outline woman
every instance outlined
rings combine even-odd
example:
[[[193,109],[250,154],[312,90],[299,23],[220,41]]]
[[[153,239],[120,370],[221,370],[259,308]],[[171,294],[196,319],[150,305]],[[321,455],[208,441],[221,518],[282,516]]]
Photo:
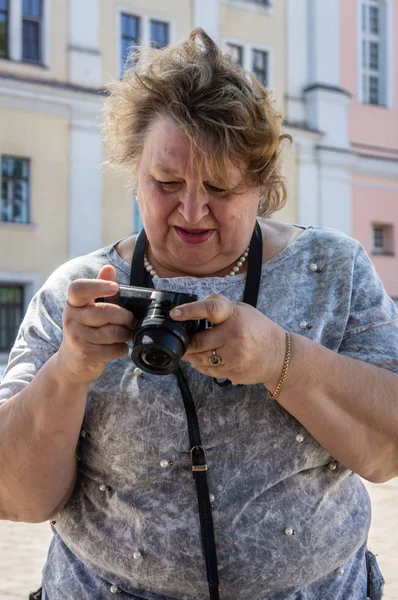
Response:
[[[287,137],[264,89],[224,55],[202,30],[193,30],[190,41],[152,54],[115,84],[105,107],[104,133],[115,164],[126,166],[137,182],[137,197],[147,237],[145,265],[155,289],[195,293],[200,300],[177,307],[171,314],[173,320],[207,319],[214,326],[194,335],[183,358],[182,370],[192,393],[209,470],[207,475],[218,560],[219,594],[223,600],[299,600],[381,598],[383,580],[372,554],[365,550],[370,518],[369,498],[357,474],[373,482],[387,481],[398,473],[398,333],[396,308],[384,291],[368,257],[357,242],[333,230],[292,226],[260,218],[261,235],[256,235],[256,214],[268,215],[283,204],[285,193],[279,165],[280,148]],[[104,599],[118,593],[121,598],[160,600],[205,600],[208,596],[190,457],[190,440],[179,386],[175,377],[151,375],[136,368],[127,354],[135,323],[131,312],[113,303],[94,303],[97,298],[114,296],[119,284],[134,283],[138,269],[131,269],[136,239],[130,238],[67,263],[55,272],[33,300],[21,328],[1,387],[0,428],[0,506],[2,518],[35,522],[51,519],[54,534],[43,576],[43,598]],[[242,301],[252,262],[250,248],[262,246],[257,308]],[[235,383],[221,388],[214,377]]]

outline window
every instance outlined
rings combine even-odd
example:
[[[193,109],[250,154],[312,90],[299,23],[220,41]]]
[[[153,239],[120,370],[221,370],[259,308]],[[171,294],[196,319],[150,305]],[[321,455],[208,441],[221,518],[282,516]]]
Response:
[[[362,102],[375,105],[382,105],[386,104],[385,79],[385,37],[382,26],[384,11],[378,0],[362,0],[361,28],[362,76]]]
[[[29,223],[29,160],[3,156],[1,160],[1,200],[0,221],[6,222]]]
[[[32,62],[42,62],[42,7],[42,0],[23,0],[22,33],[22,60]]]
[[[136,16],[122,13],[121,18],[121,73],[123,73],[127,65],[126,62],[127,61],[129,52],[133,50],[139,43],[140,33],[140,18]]]
[[[234,62],[242,66],[243,66],[243,47],[239,45],[235,44],[228,43],[227,46],[227,51],[228,53],[231,57],[233,61]]]
[[[8,0],[0,0],[0,58],[8,58]]]
[[[252,70],[255,75],[262,85],[267,86],[268,82],[268,52],[261,50],[256,49],[252,49]]]
[[[389,224],[373,224],[372,228],[373,240],[373,248],[372,250],[373,254],[387,254],[392,255],[394,251],[393,244],[393,226]]]
[[[154,20],[151,20],[150,25],[150,35],[151,47],[159,49],[164,47],[169,44],[169,24],[167,23]]]
[[[140,214],[138,202],[135,200],[133,200],[133,233],[139,233],[143,227],[143,226]]]
[[[247,1],[254,2],[252,3],[259,4],[264,6],[268,6],[269,4],[269,0],[245,0]]]
[[[23,286],[16,286],[12,284],[8,284],[0,283],[0,352],[9,352],[15,340],[23,315]]]

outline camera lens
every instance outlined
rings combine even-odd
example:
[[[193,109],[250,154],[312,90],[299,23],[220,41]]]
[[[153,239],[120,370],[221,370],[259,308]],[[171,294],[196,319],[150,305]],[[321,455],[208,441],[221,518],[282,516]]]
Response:
[[[165,369],[170,365],[171,361],[170,357],[163,351],[159,349],[154,348],[150,348],[145,350],[141,353],[141,358],[144,363],[151,367],[155,369]]]

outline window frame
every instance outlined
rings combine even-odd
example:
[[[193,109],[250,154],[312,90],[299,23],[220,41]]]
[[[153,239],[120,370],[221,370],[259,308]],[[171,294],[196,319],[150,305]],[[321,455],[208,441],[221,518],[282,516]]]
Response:
[[[372,222],[372,254],[376,256],[392,256],[395,254],[394,247],[394,227],[393,223]],[[376,243],[377,241],[378,234],[381,234],[381,244]]]
[[[20,301],[17,303],[2,303],[0,294],[0,314],[2,310],[12,309],[20,311],[20,318],[19,325],[11,328],[8,324],[11,320],[5,318],[5,335],[6,341],[10,341],[6,348],[1,345],[1,332],[2,328],[1,319],[1,315],[0,318],[0,354],[9,353],[14,343],[19,327],[24,315],[25,297],[25,289],[24,285],[20,283],[0,281],[0,291],[3,289],[14,289],[20,291]],[[9,336],[11,332],[13,335]],[[6,339],[10,337],[10,340]]]
[[[36,17],[31,15],[25,15],[23,11],[23,0],[21,0],[22,4],[21,15],[21,61],[22,62],[35,65],[43,65],[44,45],[44,37],[43,33],[44,27],[45,11],[44,0],[38,0],[40,4],[40,17]],[[24,56],[24,27],[25,23],[33,23],[38,25],[38,59],[34,59],[28,58]]]
[[[150,32],[150,44],[152,48],[157,49],[161,49],[170,45],[170,26],[168,22],[159,20],[159,19],[150,18],[149,24]],[[152,25],[154,24],[161,25],[165,25],[167,28],[167,43],[163,45],[155,46],[153,44],[154,40],[152,38]]]
[[[122,50],[123,46],[122,42],[124,38],[131,40],[135,40],[138,44],[140,40],[141,20],[136,14],[127,13],[123,11],[120,16],[121,21],[120,24],[120,41],[119,39],[120,47],[120,71],[122,75],[126,64],[126,57],[123,62]],[[122,19],[125,17],[137,20],[137,28],[138,36],[131,38],[123,35]],[[133,46],[133,41],[129,47]]]
[[[173,44],[176,39],[176,27],[175,18],[170,16],[154,12],[146,12],[123,4],[117,6],[116,15],[116,36],[116,58],[117,62],[116,69],[117,77],[121,77],[123,73],[121,66],[121,35],[122,31],[121,26],[121,14],[130,15],[136,17],[140,20],[140,43],[147,47],[151,47],[151,41],[150,37],[151,31],[151,21],[155,21],[168,24],[169,28],[169,44]]]
[[[228,46],[238,46],[243,48],[243,68],[252,73],[252,61],[253,51],[260,51],[267,54],[268,62],[267,69],[268,67],[268,80],[264,86],[267,90],[273,87],[274,66],[274,49],[270,46],[246,42],[240,39],[228,37],[225,37],[222,42],[223,51],[228,53]]]
[[[357,0],[357,101],[365,105],[391,109],[394,102],[394,32],[392,8],[392,0]],[[370,32],[370,25],[365,33],[363,29],[363,16],[365,5],[367,13],[366,22],[370,20],[369,7],[379,7],[379,30],[377,34]],[[378,47],[379,61],[378,69],[373,69],[367,64],[371,43],[377,43]],[[371,78],[378,79],[378,102],[371,102],[370,92]]]
[[[5,0],[6,2],[6,9],[0,9],[0,14],[5,14],[6,18],[5,19],[5,55],[0,57],[1,60],[5,60],[9,59],[9,40],[10,34],[9,36],[10,20],[10,0]]]
[[[0,182],[1,186],[0,205],[0,224],[6,224],[29,225],[31,224],[31,159],[26,157],[17,156],[9,154],[0,154]],[[2,211],[3,197],[2,193],[3,181],[4,178],[3,173],[3,160],[11,160],[22,161],[27,163],[27,177],[6,177],[6,181],[25,181],[27,185],[26,212],[26,221],[8,220],[1,220]],[[16,200],[12,198],[13,206]]]

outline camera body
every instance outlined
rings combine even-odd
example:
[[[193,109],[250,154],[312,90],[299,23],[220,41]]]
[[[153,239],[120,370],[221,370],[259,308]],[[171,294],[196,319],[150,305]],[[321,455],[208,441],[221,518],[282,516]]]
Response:
[[[198,297],[192,294],[121,285],[117,294],[111,297],[99,298],[95,302],[105,302],[119,305],[132,312],[137,320],[137,327],[133,336],[132,360],[142,370],[152,374],[165,375],[174,373],[178,370],[179,362],[187,347],[194,333],[206,329],[207,325],[207,320],[190,320],[182,322],[173,321],[169,315],[170,310],[179,305],[197,301]]]

